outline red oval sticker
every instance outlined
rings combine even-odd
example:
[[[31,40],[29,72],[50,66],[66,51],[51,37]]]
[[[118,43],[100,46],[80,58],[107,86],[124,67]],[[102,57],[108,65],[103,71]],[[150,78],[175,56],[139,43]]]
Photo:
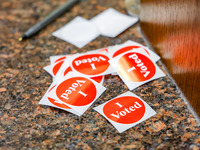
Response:
[[[131,50],[135,48],[140,48],[144,49],[147,54],[150,55],[149,53],[144,47],[138,46],[134,45],[136,46],[127,46],[120,49],[116,51],[113,55],[113,57],[115,57],[123,53]]]
[[[56,100],[52,98],[48,97],[49,102],[50,102],[54,105],[58,107],[60,107],[66,109],[71,109],[71,108],[64,104],[63,104],[56,102]]]
[[[127,96],[123,96],[125,97],[120,97],[112,100],[108,102],[108,103],[104,105],[103,111],[106,116],[107,117],[113,121],[117,122],[118,123],[129,124],[134,123],[138,121],[144,116],[145,112],[145,106],[143,102],[139,99],[135,97]]]
[[[109,61],[109,58],[106,56],[102,54],[89,54],[87,55],[81,56],[76,58],[76,59],[73,60],[72,65],[75,70],[83,74],[90,75],[97,75],[102,73],[108,69],[109,65],[110,65],[108,61]]]
[[[64,104],[62,104],[58,102],[54,99],[49,97],[47,97],[49,101],[50,102],[54,105],[58,107],[60,107],[66,109],[71,109],[71,108]],[[55,85],[47,92],[49,92],[54,89],[56,85]]]
[[[99,76],[95,77],[89,77],[99,83],[101,83],[102,79],[103,81],[103,76]],[[71,71],[72,71],[71,67],[68,67],[64,72],[64,76]]]
[[[151,78],[155,75],[156,71],[155,65],[154,64],[149,58],[142,54],[134,52],[130,52],[122,56],[119,60],[117,68],[120,75],[125,79],[129,81],[136,82],[140,82],[145,81]]]
[[[55,76],[64,62],[64,61],[65,60],[61,61],[55,64],[52,71],[53,71],[53,73]]]
[[[97,91],[95,86],[93,83],[93,82],[86,78],[82,77],[75,77],[68,79],[64,81],[57,87],[56,92],[57,97],[62,101],[68,104],[76,106],[83,106],[89,104],[95,99]]]

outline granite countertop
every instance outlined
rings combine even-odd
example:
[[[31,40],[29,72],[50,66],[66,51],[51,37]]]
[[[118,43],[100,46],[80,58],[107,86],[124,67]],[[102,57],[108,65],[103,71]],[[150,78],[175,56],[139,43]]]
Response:
[[[120,44],[128,40],[132,40],[140,43],[145,44],[139,32],[139,24],[135,25],[115,38],[109,38],[100,36],[82,49],[78,48],[51,35],[54,31],[58,29],[74,18],[79,15],[88,19],[93,17],[107,8],[112,7],[125,14],[124,4],[124,0],[114,0],[110,1],[106,0],[85,0],[73,8],[70,12],[65,14],[35,36],[30,39],[23,42],[17,42],[23,32],[41,19],[59,5],[64,3],[65,0],[54,1],[52,0],[39,1],[31,0],[4,0],[0,2],[0,103],[0,149],[24,149],[28,148],[33,149],[135,149],[192,149],[196,150],[200,149],[200,125],[193,115],[183,97],[165,69],[161,61],[157,63],[168,76],[150,82],[132,91],[134,93],[142,98],[155,110],[157,114],[134,127],[120,134],[106,119],[92,109],[92,108],[129,90],[118,76],[106,75],[104,85],[107,89],[103,95],[87,110],[85,114],[80,117],[55,108],[39,105],[38,103],[48,88],[52,81],[51,76],[42,68],[49,64],[49,57],[53,55],[72,54],[100,48],[116,44]]]

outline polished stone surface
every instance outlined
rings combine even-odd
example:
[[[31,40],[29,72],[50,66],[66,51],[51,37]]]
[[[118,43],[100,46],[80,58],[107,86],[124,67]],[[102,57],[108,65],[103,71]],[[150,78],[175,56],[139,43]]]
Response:
[[[197,121],[174,83],[169,76],[150,82],[132,91],[146,101],[158,114],[152,117],[132,128],[120,134],[117,131],[106,119],[92,109],[92,108],[129,90],[118,76],[106,75],[104,85],[107,89],[103,95],[89,108],[83,116],[79,117],[61,110],[51,107],[38,105],[38,103],[48,88],[52,81],[51,76],[43,70],[43,67],[49,64],[49,57],[53,55],[68,54],[72,54],[100,48],[116,44],[120,44],[128,40],[133,40],[144,45],[144,42],[138,30],[138,25],[133,26],[115,38],[109,38],[101,36],[83,48],[79,49],[70,44],[52,36],[53,32],[61,27],[78,15],[90,19],[107,8],[112,7],[125,14],[124,4],[124,0],[112,0],[108,1],[104,0],[86,0],[77,5],[68,13],[59,18],[50,25],[35,36],[23,42],[18,42],[18,39],[24,31],[47,15],[50,11],[66,1],[64,0],[55,1],[51,0],[40,1],[30,0],[4,0],[0,2],[0,149],[103,149],[191,149],[198,150],[200,147],[200,125]],[[167,74],[160,60],[158,64],[165,73]]]

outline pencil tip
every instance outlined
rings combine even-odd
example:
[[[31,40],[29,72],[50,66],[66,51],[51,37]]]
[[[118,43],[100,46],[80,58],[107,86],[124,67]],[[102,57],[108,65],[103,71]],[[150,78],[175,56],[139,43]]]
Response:
[[[27,38],[27,36],[25,34],[23,35],[19,38],[19,41],[21,41]]]
[[[20,36],[19,41],[22,41],[24,39],[21,37]]]

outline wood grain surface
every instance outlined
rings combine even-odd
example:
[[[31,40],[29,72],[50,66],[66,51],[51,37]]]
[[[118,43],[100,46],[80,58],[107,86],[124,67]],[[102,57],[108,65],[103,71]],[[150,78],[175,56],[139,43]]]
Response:
[[[141,0],[141,28],[143,33],[147,40],[154,49],[162,58],[162,60],[166,65],[168,69],[190,103],[198,115],[200,116],[200,52],[200,1],[198,0]]]

